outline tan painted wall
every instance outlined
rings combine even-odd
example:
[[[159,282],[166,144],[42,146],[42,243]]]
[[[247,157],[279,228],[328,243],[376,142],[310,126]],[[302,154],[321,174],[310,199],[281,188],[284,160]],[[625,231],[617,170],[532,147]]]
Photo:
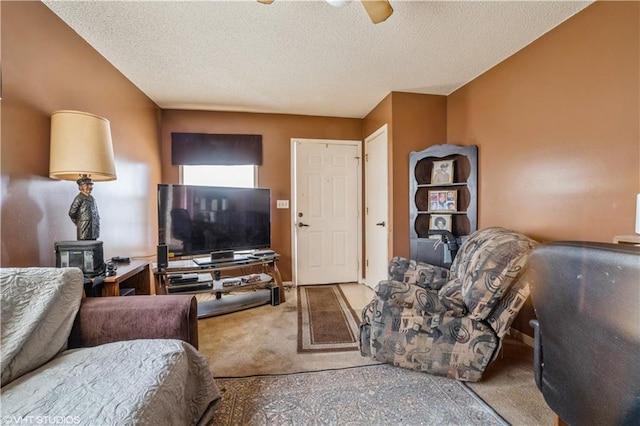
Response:
[[[94,192],[101,214],[101,238],[104,243],[105,257],[155,255],[157,216],[155,208],[155,185],[160,179],[159,108],[144,95],[44,5],[39,2],[2,2],[1,24],[3,89],[1,139],[2,206],[1,211],[2,266],[55,266],[54,241],[76,240],[75,227],[67,215],[70,204],[78,191],[76,183],[48,179],[50,113],[62,109],[74,109],[93,113],[110,119],[118,180],[105,183],[95,183]]]
[[[640,85],[639,48],[640,2],[597,2],[505,61],[449,96],[447,113],[449,142],[466,145],[477,144],[479,148],[479,227],[499,225],[519,230],[540,240],[572,239],[611,242],[614,235],[632,234],[634,230],[635,196],[640,190],[640,111],[639,107]]]
[[[272,248],[281,255],[279,267],[284,281],[292,280],[291,267],[291,213],[289,209],[276,209],[275,204],[278,199],[291,200],[291,138],[351,140],[362,140],[361,129],[361,120],[357,119],[286,115],[173,110],[164,110],[162,116],[162,145],[163,183],[179,183],[179,168],[171,165],[171,132],[261,134],[263,138],[263,165],[258,168],[258,186],[271,189],[272,205]]]
[[[362,128],[363,140],[379,129],[385,124],[388,124],[389,140],[390,142],[392,140],[393,126],[392,93],[389,93],[376,107],[363,118],[362,123]]]
[[[432,145],[446,143],[446,97],[442,96],[428,95],[399,92],[392,92],[375,107],[363,120],[363,138],[368,137],[386,123],[388,127],[388,143],[389,181],[388,195],[389,201],[389,229],[390,234],[389,249],[390,256],[400,256],[409,257],[409,172],[408,168],[410,152],[422,150]]]
[[[446,129],[447,118],[446,114],[447,100],[446,96],[425,95],[396,92],[392,93],[393,125],[392,163],[393,179],[392,183],[394,202],[391,207],[393,211],[393,256],[409,257],[409,234],[410,230],[409,217],[409,154],[413,151],[420,151],[432,145],[447,143],[446,134]]]
[[[510,58],[449,96],[447,114],[448,138],[451,143],[479,145],[479,227],[498,225],[518,230],[540,241],[557,240],[585,240],[611,242],[614,235],[634,234],[635,196],[640,190],[640,86],[639,49],[640,2],[597,2]],[[530,301],[513,324],[514,328],[531,335],[528,319],[535,317]]]

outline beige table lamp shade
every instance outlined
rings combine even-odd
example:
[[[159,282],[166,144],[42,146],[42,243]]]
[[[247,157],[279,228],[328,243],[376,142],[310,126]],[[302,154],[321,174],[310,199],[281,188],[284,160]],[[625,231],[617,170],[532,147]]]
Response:
[[[116,179],[116,174],[109,120],[86,112],[64,110],[54,112],[51,117],[50,162],[49,177],[57,179],[74,181],[83,176],[87,176],[96,181],[107,181]]]

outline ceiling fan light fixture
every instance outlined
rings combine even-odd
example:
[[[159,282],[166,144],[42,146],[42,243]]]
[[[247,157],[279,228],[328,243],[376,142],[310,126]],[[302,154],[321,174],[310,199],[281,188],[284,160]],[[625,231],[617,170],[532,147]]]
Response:
[[[388,0],[360,0],[371,20],[375,25],[386,20],[394,12]],[[350,3],[353,0],[324,0],[330,5],[337,8],[342,7]],[[265,4],[271,4],[275,0],[256,0],[260,3]]]
[[[351,0],[325,0],[328,4],[334,7],[339,8],[345,6],[353,1]]]
[[[387,0],[360,0],[371,20],[375,25],[386,20],[393,13],[393,9]]]

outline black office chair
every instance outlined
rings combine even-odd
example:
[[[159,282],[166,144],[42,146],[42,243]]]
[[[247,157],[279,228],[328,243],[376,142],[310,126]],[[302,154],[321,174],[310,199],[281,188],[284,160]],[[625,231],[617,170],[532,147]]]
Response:
[[[531,285],[531,295],[537,319],[531,321],[535,336],[534,361],[536,383],[550,408],[556,413],[560,421],[572,425],[640,425],[640,247],[611,244],[580,242],[546,243],[535,248],[529,260],[528,274]]]

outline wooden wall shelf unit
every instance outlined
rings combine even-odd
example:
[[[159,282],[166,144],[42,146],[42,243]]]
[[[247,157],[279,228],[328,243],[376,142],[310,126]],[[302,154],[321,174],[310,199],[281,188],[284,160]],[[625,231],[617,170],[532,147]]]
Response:
[[[477,230],[477,179],[478,169],[477,146],[460,146],[449,144],[430,146],[424,150],[411,153],[409,166],[410,182],[409,207],[410,217],[410,254],[412,259],[446,267],[450,267],[450,262],[445,259],[443,246],[439,239],[429,238],[428,234],[434,215],[450,215],[450,230],[460,245],[464,237]],[[435,192],[455,193],[456,205],[454,210],[433,210],[430,197]],[[449,182],[441,183],[432,182],[434,162],[453,161],[453,176]]]

